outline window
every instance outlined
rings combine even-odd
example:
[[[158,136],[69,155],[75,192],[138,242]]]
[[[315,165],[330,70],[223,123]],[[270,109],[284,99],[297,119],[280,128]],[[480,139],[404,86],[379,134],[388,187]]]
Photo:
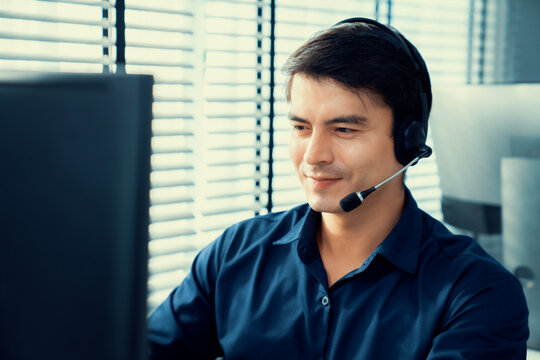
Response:
[[[0,10],[0,70],[91,72],[97,72],[108,71],[108,67],[114,63],[114,40],[111,36],[114,23],[108,15],[113,6],[105,1],[54,1],[3,0]]]
[[[287,209],[304,201],[304,195],[288,158],[289,127],[284,89],[285,79],[280,70],[289,54],[315,32],[351,16],[371,17],[395,26],[416,45],[426,60],[434,88],[438,84],[491,81],[496,75],[496,21],[498,8],[481,1],[428,2],[419,0],[342,0],[338,2],[289,0],[202,0],[162,1],[127,0],[123,1],[73,0],[68,1],[4,0],[0,15],[0,70],[151,73],[155,76],[153,122],[150,226],[149,309],[155,308],[185,276],[196,253],[234,222],[259,214]],[[409,170],[406,181],[421,207],[440,219],[440,193],[434,155]],[[119,48],[119,54],[125,54],[125,64],[117,64],[116,35],[125,38],[125,47]],[[117,15],[126,27],[116,29]]]

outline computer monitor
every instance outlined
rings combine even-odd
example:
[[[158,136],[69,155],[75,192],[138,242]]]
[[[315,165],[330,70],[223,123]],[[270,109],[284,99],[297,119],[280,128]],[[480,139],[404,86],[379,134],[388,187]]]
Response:
[[[123,360],[144,359],[145,343],[148,221],[152,87],[152,76],[136,75],[72,74],[0,74],[0,358],[4,360],[54,359],[59,360]]]
[[[430,131],[432,135],[442,194],[442,209],[444,221],[451,225],[478,234],[501,234],[501,158],[506,157],[540,157],[540,113],[538,109],[540,98],[540,84],[464,85],[444,86],[434,87],[433,107],[430,118]]]

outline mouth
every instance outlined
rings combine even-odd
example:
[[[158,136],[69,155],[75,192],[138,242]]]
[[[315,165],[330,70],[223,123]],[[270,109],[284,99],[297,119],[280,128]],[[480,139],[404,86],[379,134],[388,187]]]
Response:
[[[342,179],[338,178],[334,178],[320,177],[307,176],[308,181],[310,182],[314,189],[319,190],[323,190],[335,184],[340,180]]]

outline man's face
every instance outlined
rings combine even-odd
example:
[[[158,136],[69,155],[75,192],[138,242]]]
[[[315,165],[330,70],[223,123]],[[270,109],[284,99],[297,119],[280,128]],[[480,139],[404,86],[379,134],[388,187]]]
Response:
[[[370,100],[370,95],[354,93],[336,81],[325,78],[317,80],[302,74],[295,74],[290,89],[290,118],[292,129],[290,152],[297,174],[304,188],[309,205],[316,211],[333,213],[340,212],[339,201],[349,193],[365,190],[377,184],[402,168],[395,156],[392,134],[393,117],[391,108],[384,104]],[[391,186],[401,186],[400,177],[383,186],[380,191]]]

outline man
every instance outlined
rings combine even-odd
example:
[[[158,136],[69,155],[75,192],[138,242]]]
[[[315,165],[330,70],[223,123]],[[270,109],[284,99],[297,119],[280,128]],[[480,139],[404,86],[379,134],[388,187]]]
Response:
[[[149,319],[150,350],[152,359],[212,359],[218,356],[235,359],[525,359],[528,312],[520,283],[470,238],[451,234],[442,224],[420,210],[403,182],[402,171],[430,153],[424,143],[431,100],[429,77],[422,58],[411,44],[395,30],[368,19],[356,18],[340,23],[312,38],[292,55],[285,66],[289,79],[287,87],[292,133],[290,147],[291,157],[309,202],[286,212],[257,217],[232,226],[196,256],[191,272]]]

